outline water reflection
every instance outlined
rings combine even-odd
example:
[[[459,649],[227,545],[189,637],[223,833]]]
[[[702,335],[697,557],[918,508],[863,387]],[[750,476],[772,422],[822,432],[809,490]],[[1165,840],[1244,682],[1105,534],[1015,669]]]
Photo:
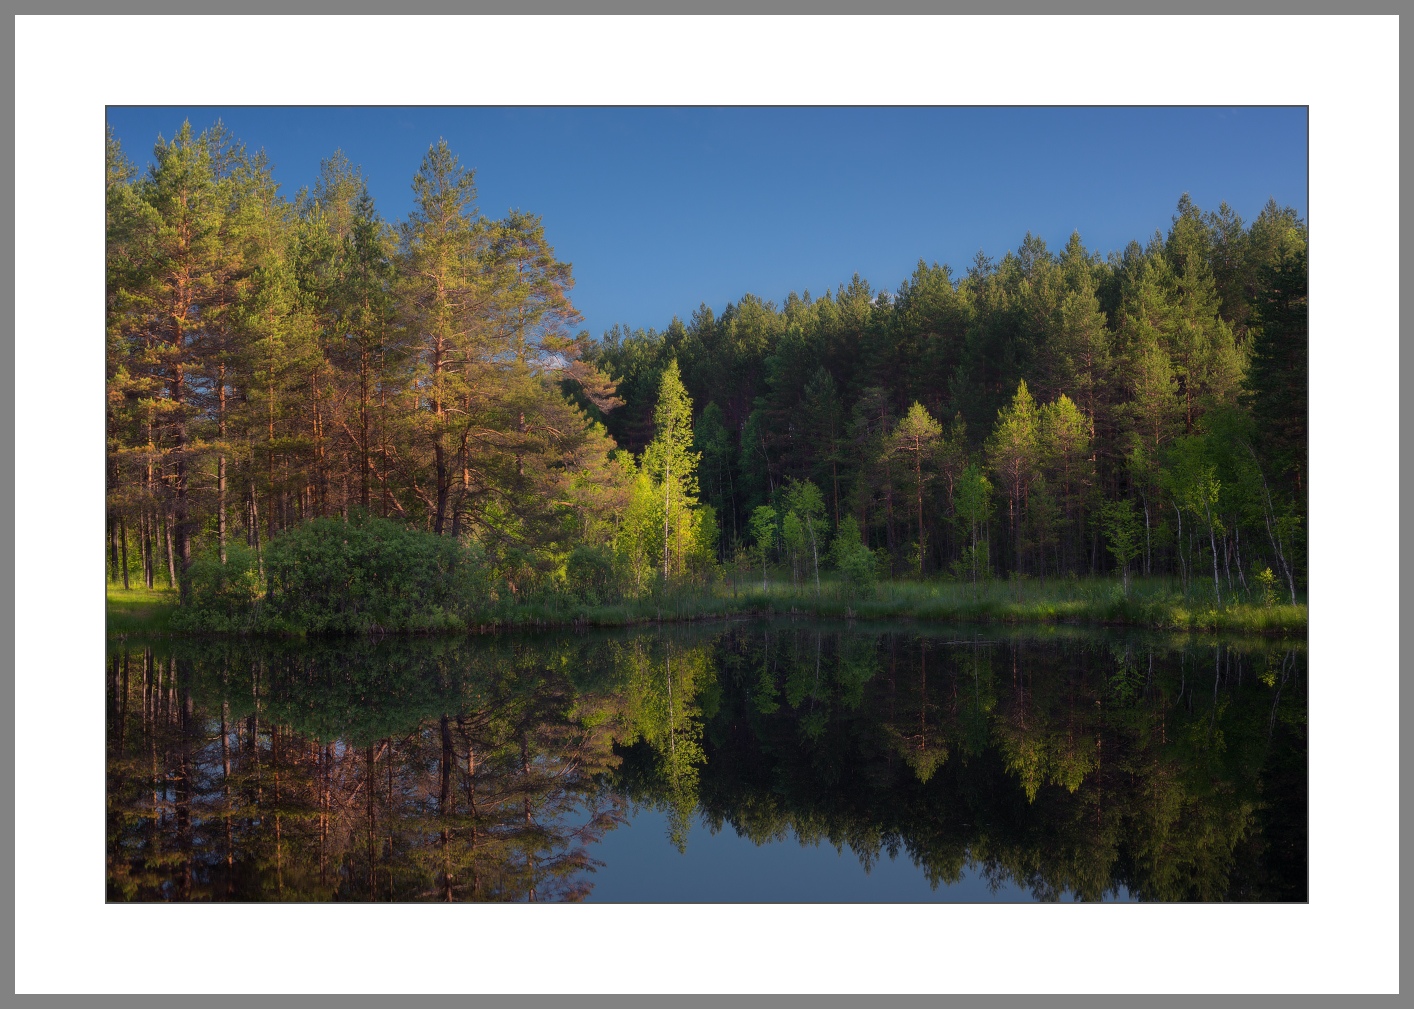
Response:
[[[735,624],[596,634],[336,642],[114,642],[108,658],[108,897],[112,900],[578,900],[593,889],[596,843],[640,807],[665,815],[669,843],[683,850],[696,821],[763,843],[788,840],[847,845],[867,868],[888,854],[916,864],[920,888],[945,887],[978,872],[997,886],[1020,887],[1035,899],[1098,899],[1121,891],[1148,900],[1304,900],[1306,896],[1305,644],[1061,633],[1042,636],[788,624]]]

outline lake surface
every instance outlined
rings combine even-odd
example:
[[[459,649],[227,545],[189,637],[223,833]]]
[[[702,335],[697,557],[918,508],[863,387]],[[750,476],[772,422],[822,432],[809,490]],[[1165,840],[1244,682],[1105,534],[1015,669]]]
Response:
[[[1095,900],[1307,900],[1307,659],[1305,642],[1128,632],[875,625],[775,621],[463,638],[302,641],[110,641],[107,659],[107,888],[108,900],[363,901],[877,902]]]

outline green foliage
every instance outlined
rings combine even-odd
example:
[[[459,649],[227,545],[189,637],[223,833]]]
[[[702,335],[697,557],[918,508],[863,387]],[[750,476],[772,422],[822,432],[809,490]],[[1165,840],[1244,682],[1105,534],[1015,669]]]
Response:
[[[807,525],[823,522],[825,517],[825,505],[819,488],[810,481],[793,481],[785,486],[783,502],[787,511],[795,514]]]
[[[700,584],[718,575],[717,553],[721,535],[715,507],[705,503],[698,503],[690,511],[690,543],[685,558],[688,575]]]
[[[766,585],[766,563],[778,537],[778,518],[776,510],[768,505],[757,506],[752,514],[749,526],[754,543],[754,549],[758,560],[762,567],[763,581],[763,589]]]
[[[1269,565],[1257,571],[1254,565],[1254,578],[1262,605],[1267,608],[1274,606],[1276,602],[1277,579]]]
[[[462,626],[490,602],[487,567],[480,547],[372,517],[359,517],[345,524],[333,519],[313,521],[271,542],[268,564],[273,619],[307,631],[426,630]]]
[[[699,490],[697,469],[702,453],[693,450],[692,403],[681,381],[677,360],[673,359],[662,374],[654,416],[654,438],[645,449],[641,462],[642,473],[651,481],[653,504],[641,503],[635,524],[639,536],[646,539],[651,535],[643,523],[644,514],[651,508],[658,508],[663,530],[659,542],[662,589],[666,590],[673,578],[679,579],[703,567],[702,521],[705,514],[698,507],[697,494]],[[713,516],[708,523],[708,534],[713,540],[705,544],[709,563],[716,555],[717,528]],[[646,542],[635,551],[646,556]]]
[[[781,521],[781,541],[787,552],[792,571],[792,582],[799,584],[801,561],[807,545],[806,533],[797,513],[789,510]]]
[[[1140,554],[1141,531],[1132,500],[1122,499],[1118,501],[1108,501],[1103,504],[1101,519],[1107,547],[1121,571],[1126,595],[1129,587],[1129,564]]]
[[[184,629],[217,631],[260,630],[299,634],[413,632],[462,629],[490,607],[488,569],[478,547],[378,518],[357,515],[348,522],[318,518],[272,540],[265,555],[265,590],[262,594],[251,551],[233,547],[226,566],[210,556],[193,566],[190,608],[179,620]]]
[[[650,591],[661,571],[659,567],[664,541],[664,520],[663,495],[646,472],[640,470],[635,472],[629,491],[629,497],[614,540],[615,550],[632,592],[639,595]]]
[[[976,464],[969,464],[958,478],[954,493],[954,501],[956,520],[966,536],[958,563],[958,572],[965,572],[974,584],[980,575],[990,573],[989,541],[984,531],[992,508],[992,484],[983,471]]]
[[[750,542],[764,578],[778,558],[825,595],[818,561],[836,559],[828,531],[852,513],[885,572],[945,570],[975,583],[990,571],[1079,578],[1099,569],[1107,501],[1132,497],[1143,575],[1176,575],[1187,597],[1211,568],[1214,604],[1257,595],[1247,573],[1270,566],[1293,607],[1306,578],[1307,242],[1305,222],[1272,203],[1248,227],[1226,206],[1206,215],[1184,194],[1166,232],[1104,260],[1075,235],[1057,252],[1031,233],[998,260],[980,255],[962,275],[922,262],[894,293],[856,276],[824,294],[791,293],[781,306],[747,293],[717,314],[705,304],[659,331],[614,329],[597,342],[575,331],[571,267],[556,258],[538,217],[518,211],[493,221],[477,210],[475,176],[442,141],[430,147],[413,179],[414,208],[400,229],[380,218],[362,172],[336,151],[310,188],[284,200],[266,158],[249,152],[218,123],[200,134],[184,123],[139,172],[110,135],[105,152],[108,568],[156,585],[172,556],[195,594],[178,621],[211,629],[278,625],[276,596],[247,599],[245,544],[262,556],[303,521],[369,511],[486,548],[488,607],[556,618],[581,607],[652,601],[658,613]],[[335,627],[376,621],[357,578],[315,625]],[[416,627],[450,620],[436,607],[397,619]],[[769,543],[750,518],[760,506],[775,512]]]
[[[644,452],[643,467],[656,482],[675,481],[675,491],[686,497],[693,497],[698,493],[697,469],[702,453],[693,450],[692,402],[682,382],[678,364],[674,358],[663,373],[659,384],[657,405],[654,414],[654,438]]]
[[[174,616],[173,629],[215,632],[248,632],[257,627],[265,592],[265,583],[255,551],[242,544],[230,544],[226,563],[222,564],[215,551],[209,551],[197,557],[188,571],[186,599]]]
[[[1302,498],[1307,475],[1308,373],[1309,346],[1307,254],[1305,230],[1294,223],[1276,230],[1269,261],[1260,268],[1260,294],[1254,315],[1258,324],[1252,343],[1252,364],[1245,381],[1245,399],[1260,425],[1262,450],[1275,474],[1298,501]]]
[[[853,516],[846,516],[841,522],[830,551],[832,564],[844,579],[852,594],[858,595],[872,588],[877,580],[879,566],[877,557],[862,541],[858,526]]]
[[[714,401],[707,404],[694,428],[693,450],[701,456],[699,476],[705,502],[713,506],[716,514],[724,517],[727,524],[720,530],[722,534],[733,531],[736,514],[735,472],[736,460],[735,440],[727,429],[722,411]],[[718,546],[719,556],[725,556],[725,538]]]
[[[915,564],[919,577],[923,577],[926,552],[924,501],[928,486],[933,480],[943,435],[941,426],[921,403],[915,401],[906,415],[900,420],[891,437],[888,450],[903,463],[903,488],[916,506],[915,517],[917,534]]]
[[[566,562],[566,587],[573,598],[584,603],[597,604],[617,602],[622,596],[619,572],[613,551],[605,546],[581,544],[574,548]]]

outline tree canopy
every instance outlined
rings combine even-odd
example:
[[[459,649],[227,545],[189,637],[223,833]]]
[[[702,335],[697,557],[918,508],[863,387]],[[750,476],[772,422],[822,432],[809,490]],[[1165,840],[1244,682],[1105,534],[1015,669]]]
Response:
[[[748,550],[819,582],[819,562],[848,520],[871,564],[896,577],[1167,573],[1220,599],[1251,595],[1256,572],[1274,571],[1293,599],[1305,582],[1307,355],[1306,224],[1271,202],[1249,226],[1227,206],[1205,213],[1183,195],[1167,232],[1102,258],[1074,234],[1058,252],[1032,233],[998,260],[981,253],[963,272],[924,262],[891,293],[855,276],[832,291],[791,293],[781,305],[748,293],[718,313],[704,304],[659,331],[615,328],[596,340],[578,327],[571,265],[558,260],[539,217],[517,210],[495,220],[479,210],[475,177],[442,140],[430,146],[413,180],[414,206],[405,222],[384,221],[361,171],[336,151],[313,186],[285,199],[263,154],[252,154],[219,123],[200,133],[185,123],[140,173],[110,135],[106,171],[108,553],[112,578],[178,585],[203,555],[223,565],[238,544],[265,578],[270,541],[308,522],[361,512],[474,545],[493,597],[520,600],[565,588],[605,598],[700,580]],[[1115,555],[1116,516],[1129,514],[1139,532]]]

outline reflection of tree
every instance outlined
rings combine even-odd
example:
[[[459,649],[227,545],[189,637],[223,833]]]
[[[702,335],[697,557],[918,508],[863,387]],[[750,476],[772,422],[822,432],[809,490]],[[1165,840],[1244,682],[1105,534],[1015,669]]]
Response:
[[[666,811],[671,841],[681,849],[694,816],[762,843],[788,839],[851,848],[867,868],[887,855],[909,857],[934,886],[958,880],[970,865],[997,885],[1018,884],[1039,898],[1100,898],[1122,886],[1143,899],[1305,899],[1306,852],[1305,653],[1286,646],[1249,649],[1142,635],[1099,639],[1057,632],[1051,640],[955,632],[935,636],[780,624],[562,636],[275,644],[226,641],[115,648],[108,661],[108,892],[111,900],[573,900],[590,891],[593,843],[622,819],[629,800]]]
[[[703,763],[701,700],[712,668],[708,649],[701,643],[691,647],[669,635],[657,639],[638,637],[628,643],[610,645],[616,666],[623,671],[633,730],[620,741],[627,747],[641,741],[654,755],[635,775],[633,797],[667,813],[669,839],[680,852],[685,850],[692,817],[697,808],[700,767]]]
[[[907,716],[893,717],[884,725],[892,747],[912,770],[920,783],[926,783],[949,756],[947,742],[941,728],[930,728],[928,714],[930,707],[927,680],[927,665],[928,642],[920,638],[917,642],[917,676],[916,689],[910,691],[909,703],[903,706],[910,711],[916,709],[916,718]],[[896,699],[899,684],[895,683],[893,693]],[[891,703],[891,716],[896,709]]]
[[[591,681],[603,673],[554,648],[488,649],[420,643],[345,652],[336,647],[263,648],[226,644],[192,655],[154,659],[152,649],[117,654],[110,684],[109,783],[109,895],[113,899],[478,900],[576,899],[588,892],[589,844],[620,821],[621,802],[595,783],[615,762],[611,742],[622,721],[612,694],[602,694]],[[391,722],[382,701],[401,713],[404,728],[382,736]],[[326,729],[342,720],[342,730],[324,738],[309,728]],[[578,686],[564,672],[569,668],[582,672]]]
[[[1196,653],[1173,652],[1161,641],[1121,643],[1117,650],[1062,639],[1050,644],[1022,641],[923,641],[918,636],[886,635],[872,640],[879,671],[850,706],[840,703],[846,690],[821,678],[829,689],[790,691],[802,652],[784,639],[775,645],[787,699],[795,704],[762,712],[761,681],[727,675],[732,667],[755,668],[765,641],[731,634],[718,645],[724,690],[717,722],[750,727],[749,734],[708,723],[709,748],[702,784],[704,814],[717,829],[728,823],[758,843],[795,835],[804,843],[848,844],[867,868],[885,853],[907,852],[935,885],[957,880],[972,863],[997,884],[1017,883],[1043,900],[1066,894],[1096,900],[1122,886],[1145,900],[1218,899],[1304,892],[1304,865],[1281,876],[1262,869],[1264,810],[1285,807],[1286,798],[1265,791],[1275,760],[1292,768],[1282,772],[1289,789],[1304,769],[1304,740],[1279,748],[1268,742],[1264,722],[1274,698],[1259,677],[1271,662],[1262,654],[1219,648],[1216,678],[1195,694]],[[937,746],[953,755],[922,775],[911,756]],[[830,669],[831,644],[839,655],[850,635],[827,635],[823,669]],[[805,720],[830,713],[822,728],[802,737]],[[1281,829],[1302,832],[1295,818],[1283,813]],[[1303,710],[1304,699],[1288,697],[1288,710]],[[1210,646],[1206,677],[1215,676]]]

